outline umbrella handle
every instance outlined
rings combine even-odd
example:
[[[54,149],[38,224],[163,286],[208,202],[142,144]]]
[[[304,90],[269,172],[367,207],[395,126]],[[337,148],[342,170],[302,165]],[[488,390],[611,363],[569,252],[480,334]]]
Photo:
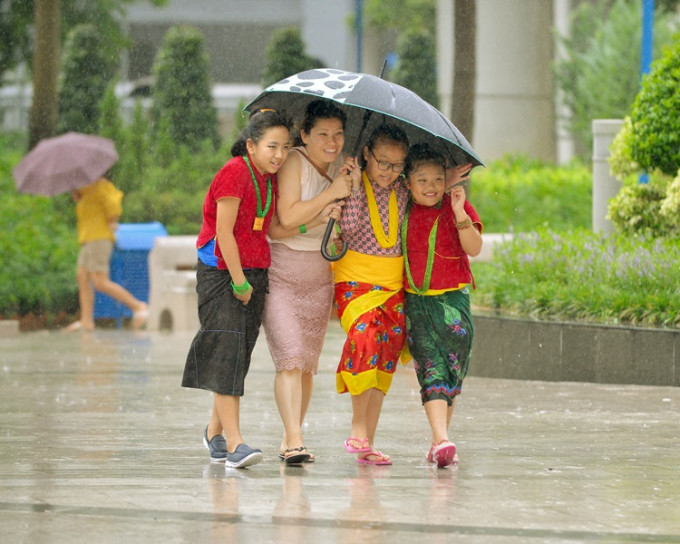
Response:
[[[347,244],[343,240],[342,247],[339,252],[335,255],[330,255],[327,250],[327,247],[334,230],[335,224],[336,223],[334,219],[330,219],[327,226],[322,242],[321,249],[321,253],[324,258],[328,261],[334,262],[340,260],[346,253],[348,248]]]

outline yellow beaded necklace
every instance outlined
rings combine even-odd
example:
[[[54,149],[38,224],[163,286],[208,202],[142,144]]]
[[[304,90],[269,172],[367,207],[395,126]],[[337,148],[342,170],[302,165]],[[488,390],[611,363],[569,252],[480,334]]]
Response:
[[[392,188],[389,201],[389,207],[388,234],[386,234],[383,228],[380,217],[374,193],[366,172],[363,172],[363,180],[366,193],[370,220],[377,241],[380,246],[385,249],[393,247],[396,244],[398,232],[398,206],[396,192]]]

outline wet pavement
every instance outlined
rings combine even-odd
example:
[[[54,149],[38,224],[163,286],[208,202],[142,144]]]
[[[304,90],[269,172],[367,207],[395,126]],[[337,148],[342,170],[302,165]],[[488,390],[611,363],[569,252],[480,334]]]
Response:
[[[393,457],[392,467],[360,467],[342,446],[350,427],[350,399],[334,392],[334,372],[344,335],[335,321],[328,335],[305,430],[306,446],[318,456],[316,464],[285,468],[277,458],[281,426],[273,395],[273,369],[262,334],[246,384],[242,408],[242,430],[247,442],[264,450],[265,461],[247,469],[231,469],[210,462],[200,439],[211,408],[211,393],[179,387],[185,354],[193,335],[108,330],[72,335],[45,331],[0,339],[0,539],[6,543],[239,542],[409,543],[418,541],[476,543],[680,542],[680,388],[520,381],[469,377],[457,405],[450,437],[459,445],[460,465],[445,469],[434,469],[425,462],[429,435],[412,367],[400,367],[384,407],[375,445]]]

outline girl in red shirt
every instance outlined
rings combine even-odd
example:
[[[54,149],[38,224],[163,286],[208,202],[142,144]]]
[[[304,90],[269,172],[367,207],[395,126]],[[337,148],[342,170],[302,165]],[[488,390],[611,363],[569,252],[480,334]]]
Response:
[[[240,138],[231,148],[232,157],[215,176],[204,201],[202,229],[198,237],[197,287],[200,328],[191,345],[184,371],[182,386],[214,391],[213,411],[202,438],[214,461],[221,461],[232,467],[246,467],[262,460],[262,451],[246,445],[241,436],[239,422],[240,397],[244,394],[244,381],[249,368],[252,351],[258,337],[268,285],[268,270],[271,260],[267,235],[274,211],[277,192],[276,173],[287,158],[290,147],[290,121],[284,114],[263,108],[252,115]]]
[[[478,256],[482,246],[482,225],[474,208],[466,199],[463,185],[447,183],[446,159],[427,144],[418,144],[411,147],[406,157],[404,171],[412,199],[407,208],[402,225],[402,243],[405,272],[404,276],[406,327],[407,338],[421,390],[421,398],[432,432],[432,444],[427,456],[428,461],[440,467],[452,464],[456,457],[456,446],[448,439],[448,429],[453,413],[455,398],[459,393],[468,369],[473,338],[473,328],[468,287],[473,281],[468,256]]]

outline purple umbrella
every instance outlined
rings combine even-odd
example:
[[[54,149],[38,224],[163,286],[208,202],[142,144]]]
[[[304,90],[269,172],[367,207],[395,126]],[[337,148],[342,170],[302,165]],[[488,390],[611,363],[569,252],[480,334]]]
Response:
[[[70,132],[60,136],[41,140],[35,148],[29,152],[13,170],[18,192],[40,195],[53,196],[80,188],[98,181],[119,159],[113,140],[93,135]]]

